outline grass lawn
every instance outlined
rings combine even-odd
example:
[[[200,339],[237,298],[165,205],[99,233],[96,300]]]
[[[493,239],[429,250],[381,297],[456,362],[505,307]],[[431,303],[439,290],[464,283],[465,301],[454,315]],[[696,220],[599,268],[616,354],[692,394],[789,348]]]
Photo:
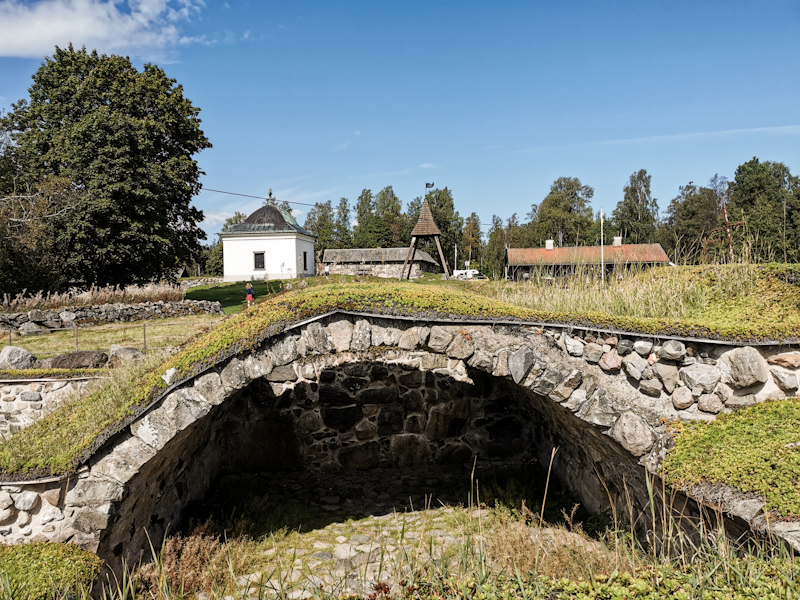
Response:
[[[185,297],[189,300],[206,300],[220,303],[225,313],[230,314],[238,313],[246,306],[245,291],[246,282],[236,282],[199,286],[187,290]],[[265,297],[282,289],[283,281],[252,281],[257,299]]]
[[[158,319],[127,323],[117,323],[95,327],[79,328],[77,332],[78,341],[77,349],[82,351],[93,350],[108,352],[111,345],[120,345],[137,348],[141,351],[144,347],[144,337],[146,332],[148,350],[170,346],[178,346],[196,336],[207,332],[212,325],[217,326],[224,317],[217,315],[193,315],[168,319]],[[64,330],[45,335],[20,337],[14,336],[12,343],[29,351],[41,359],[76,351],[75,330]],[[0,338],[0,350],[9,344],[8,336],[5,332]]]

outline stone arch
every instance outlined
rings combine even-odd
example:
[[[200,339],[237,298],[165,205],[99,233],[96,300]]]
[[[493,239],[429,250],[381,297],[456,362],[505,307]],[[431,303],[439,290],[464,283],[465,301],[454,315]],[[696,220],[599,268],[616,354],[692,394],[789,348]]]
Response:
[[[177,523],[188,503],[204,496],[217,474],[234,460],[257,462],[237,468],[265,469],[273,459],[320,469],[365,468],[385,461],[396,466],[425,461],[457,460],[475,452],[491,452],[492,444],[530,453],[546,464],[554,447],[559,447],[553,471],[595,512],[630,502],[635,514],[646,507],[645,467],[654,473],[669,441],[663,420],[676,418],[672,400],[641,393],[618,368],[602,368],[569,350],[570,338],[555,331],[514,324],[438,323],[405,317],[338,312],[298,324],[264,342],[257,350],[233,356],[187,381],[179,382],[95,455],[85,469],[69,481],[33,482],[16,490],[17,495],[31,494],[28,537],[34,527],[42,538],[79,543],[98,552],[112,568],[124,559],[133,560]],[[439,404],[455,403],[460,396],[506,400],[507,405],[440,408]],[[418,409],[403,407],[404,401],[429,389],[438,396]],[[438,403],[439,379],[451,387],[444,403]]]

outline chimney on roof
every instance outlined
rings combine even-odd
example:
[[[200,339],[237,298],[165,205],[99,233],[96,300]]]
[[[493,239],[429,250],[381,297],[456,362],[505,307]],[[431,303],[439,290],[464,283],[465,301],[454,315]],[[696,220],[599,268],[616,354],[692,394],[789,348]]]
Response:
[[[554,240],[550,239],[549,239],[545,241],[545,250],[553,250],[554,248]]]
[[[612,246],[615,247],[621,247],[622,245],[622,237],[620,236],[614,236]]]

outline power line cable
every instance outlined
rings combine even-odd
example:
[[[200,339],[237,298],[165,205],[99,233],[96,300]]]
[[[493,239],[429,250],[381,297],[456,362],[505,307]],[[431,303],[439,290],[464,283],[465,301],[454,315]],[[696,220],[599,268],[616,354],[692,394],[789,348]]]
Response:
[[[315,204],[311,204],[293,201],[279,200],[281,199],[257,196],[212,189],[203,187],[202,189],[206,191],[225,194],[238,196],[258,199],[265,200],[271,200],[277,202],[285,202],[289,204],[295,204],[307,206],[315,206]]]

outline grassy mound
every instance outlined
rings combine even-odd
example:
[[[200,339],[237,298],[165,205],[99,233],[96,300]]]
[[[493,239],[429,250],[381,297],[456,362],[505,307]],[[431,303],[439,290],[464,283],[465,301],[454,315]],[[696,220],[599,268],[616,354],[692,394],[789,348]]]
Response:
[[[60,594],[68,598],[67,590],[89,590],[99,573],[102,561],[94,554],[83,550],[72,544],[41,542],[11,546],[0,544],[0,597],[18,600],[44,600]]]
[[[255,304],[252,308],[228,318],[212,331],[185,344],[180,352],[163,363],[155,360],[146,367],[138,366],[133,374],[118,376],[113,383],[93,391],[78,401],[72,402],[0,445],[0,471],[5,479],[67,473],[78,468],[107,437],[133,419],[138,412],[167,387],[160,375],[173,367],[184,377],[191,377],[230,356],[258,347],[265,339],[282,331],[285,325],[337,309],[391,315],[413,315],[436,322],[449,319],[520,320],[558,324],[562,323],[653,334],[667,333],[690,336],[741,339],[746,330],[752,338],[765,337],[783,339],[797,334],[800,330],[791,319],[786,319],[761,328],[757,336],[755,326],[721,325],[715,330],[696,324],[674,320],[593,313],[579,315],[538,310],[504,302],[475,293],[436,286],[383,281],[364,283],[330,283],[270,296]]]
[[[727,485],[742,492],[756,494],[766,500],[765,510],[777,518],[800,518],[800,446],[792,445],[800,442],[800,399],[795,398],[764,403],[726,415],[721,415],[712,423],[682,423],[676,425],[675,447],[667,456],[662,466],[667,482],[683,486],[705,482]]]
[[[23,370],[0,370],[0,380],[7,380],[48,379],[64,379],[79,378],[103,376],[108,374],[108,369],[27,369]]]

